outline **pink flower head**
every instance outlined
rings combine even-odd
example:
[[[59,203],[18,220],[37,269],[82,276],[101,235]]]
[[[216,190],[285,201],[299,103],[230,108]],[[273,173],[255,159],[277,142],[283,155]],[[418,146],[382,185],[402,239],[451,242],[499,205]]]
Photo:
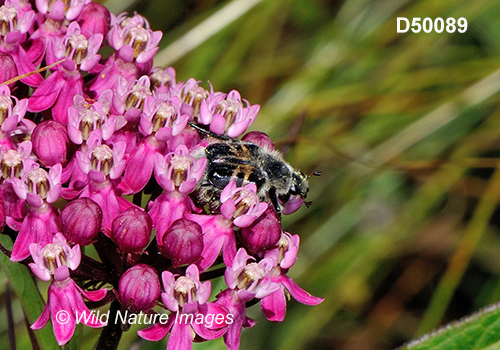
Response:
[[[10,44],[14,44],[25,40],[23,34],[27,33],[32,28],[35,18],[35,12],[31,10],[25,11],[19,10],[18,0],[7,0],[0,8],[0,17],[2,24],[0,31],[0,36],[2,37],[2,41]]]
[[[90,0],[72,0],[66,1],[58,0],[54,1],[44,0],[36,0],[36,6],[38,10],[41,14],[48,14],[49,18],[55,21],[61,21],[65,19],[69,21],[72,21],[77,18],[86,3],[90,2]]]
[[[254,183],[250,183],[242,187],[237,187],[235,180],[232,180],[224,189],[221,194],[220,199],[222,204],[220,209],[223,216],[227,219],[233,219],[234,226],[243,227],[247,227],[251,224],[264,213],[268,206],[268,204],[260,201],[256,193],[257,189],[256,185]]]
[[[124,126],[127,121],[134,124],[138,123],[143,109],[144,101],[146,97],[152,95],[150,88],[150,81],[147,76],[143,76],[137,80],[132,80],[128,81],[121,76],[118,79],[118,84],[116,89],[116,93],[113,98],[113,107],[116,114],[124,116],[124,120],[118,123],[118,129]]]
[[[149,75],[151,81],[153,86],[157,92],[162,93],[168,93],[170,88],[176,86],[176,73],[174,68],[170,67],[164,68],[158,67],[154,67],[151,71]]]
[[[119,179],[124,170],[126,163],[124,157],[126,145],[125,141],[118,141],[112,144],[113,149],[107,145],[103,145],[96,134],[92,133],[87,143],[87,152],[78,151],[76,154],[79,168],[83,174],[87,175],[84,183],[81,189],[76,191],[71,190],[66,193],[64,198],[88,197],[97,203],[102,208],[103,216],[102,227],[111,231],[111,226],[113,221],[119,213],[135,205],[122,196],[122,192],[117,187],[114,180]]]
[[[248,263],[248,260],[255,260],[253,257],[247,254],[244,248],[240,248],[235,257],[232,265],[227,265],[225,275],[225,279],[228,289],[224,290],[218,294],[216,303],[227,308],[234,318],[234,322],[229,326],[227,332],[224,336],[224,342],[229,350],[235,350],[239,349],[241,328],[251,328],[256,322],[246,316],[246,303],[255,298],[263,298],[275,292],[279,289],[279,284],[271,281],[268,277],[274,265],[273,259],[265,258],[257,262]]]
[[[273,260],[276,265],[266,278],[267,282],[271,281],[279,285],[279,289],[273,293],[263,298],[261,302],[261,308],[265,317],[270,321],[281,322],[285,319],[286,311],[287,298],[290,295],[299,302],[307,305],[319,305],[324,299],[312,295],[301,288],[289,277],[286,274],[289,268],[293,266],[297,258],[297,253],[299,246],[299,235],[289,235],[291,234],[284,232],[281,237],[276,248],[266,252],[264,256]]]
[[[162,274],[162,281],[165,292],[160,295],[166,308],[174,312],[181,310],[188,312],[195,312],[199,305],[201,305],[207,302],[211,293],[211,283],[208,281],[201,283],[199,279],[199,271],[196,265],[189,265],[184,276],[175,277],[170,271],[164,271]]]
[[[89,139],[90,133],[95,132],[99,134],[104,141],[110,139],[116,128],[116,116],[108,116],[109,114],[113,92],[110,90],[105,90],[100,95],[97,101],[91,103],[81,95],[76,95],[73,101],[73,105],[68,108],[68,135],[72,142],[76,144],[81,144]]]
[[[266,149],[267,151],[272,152],[275,150],[275,146],[273,142],[267,134],[263,132],[256,131],[252,131],[247,133],[243,136],[241,140],[244,141],[251,142],[260,146],[261,147]]]
[[[27,99],[18,100],[15,96],[12,96],[9,87],[6,85],[0,85],[0,121],[1,129],[4,133],[8,133],[14,131],[18,126],[18,125],[23,119],[25,115],[28,103]]]
[[[125,142],[121,141],[115,143],[112,148],[105,144],[101,144],[101,141],[96,134],[92,134],[87,142],[88,150],[84,153],[80,151],[76,153],[78,164],[82,172],[89,175],[90,179],[95,182],[104,182],[106,178],[115,179],[119,178],[122,174],[125,168],[126,162],[124,159],[125,147]]]
[[[296,260],[299,247],[300,239],[298,235],[292,235],[288,232],[284,232],[277,243],[277,247],[264,253],[264,257],[273,259],[276,265],[280,265],[281,269],[287,270],[293,266]]]
[[[233,90],[227,94],[219,92],[209,94],[206,100],[201,100],[199,119],[200,124],[210,125],[210,130],[217,134],[222,134],[226,133],[230,137],[237,137],[243,134],[256,118],[260,108],[260,105],[250,105],[248,101],[242,100],[238,91]]]
[[[29,141],[25,141],[17,146],[17,151],[12,149],[8,149],[4,147],[0,147],[0,163],[1,175],[3,179],[20,178],[24,173],[24,163],[29,157],[31,153],[32,149],[32,143]]]
[[[29,264],[30,267],[34,274],[40,279],[44,281],[48,281],[52,278],[56,281],[62,281],[69,278],[69,269],[74,270],[79,266],[81,258],[80,246],[78,244],[71,248],[67,243],[65,238],[62,233],[58,232],[53,239],[53,243],[48,244],[43,247],[36,243],[32,243],[29,245],[29,249],[34,262]]]
[[[207,302],[211,292],[211,285],[209,281],[201,283],[199,279],[199,273],[196,265],[191,265],[187,268],[185,276],[177,277],[168,271],[163,271],[162,278],[165,291],[161,296],[164,304],[171,312],[167,324],[159,323],[146,329],[138,331],[139,336],[147,340],[156,341],[163,339],[170,332],[170,336],[168,340],[167,350],[191,350],[194,336],[197,335],[206,340],[211,340],[222,336],[227,330],[229,325],[232,321],[231,316],[226,308],[221,305]]]
[[[200,81],[196,81],[194,78],[190,78],[187,82],[183,84],[179,84],[173,89],[173,93],[181,98],[183,103],[182,108],[182,114],[189,114],[191,120],[199,115],[200,111],[200,106],[203,100],[208,97],[208,92],[203,88],[199,85]]]
[[[277,284],[265,279],[274,265],[273,259],[265,258],[256,263],[257,262],[248,263],[248,260],[254,260],[256,259],[247,254],[244,248],[240,248],[236,254],[232,266],[227,266],[225,274],[225,279],[227,286],[231,289],[236,290],[237,297],[242,301],[248,301],[254,298],[262,298],[276,291],[279,287]]]
[[[108,33],[107,40],[110,44],[118,53],[118,57],[127,62],[145,63],[151,61],[158,50],[158,45],[162,37],[162,31],[152,31],[149,27],[149,22],[143,16],[136,14],[132,17],[126,17],[126,14],[123,13],[116,18],[117,19]]]
[[[159,154],[155,154],[155,177],[162,188],[169,192],[176,191],[183,193],[189,193],[193,190],[197,183],[201,178],[204,172],[206,163],[206,158],[202,158],[195,160],[189,153],[187,147],[183,145],[179,145],[174,152],[168,154],[164,157]]]
[[[54,165],[48,172],[41,168],[39,164],[30,159],[27,159],[24,164],[24,174],[21,179],[16,178],[12,178],[13,187],[19,198],[26,200],[31,207],[40,207],[46,203],[53,203],[60,198],[61,191],[61,176],[62,168],[61,164]]]
[[[179,98],[175,96],[165,101],[162,99],[151,96],[146,96],[144,103],[143,113],[141,116],[139,130],[143,135],[149,135],[155,132],[155,137],[159,140],[166,141],[172,137],[170,136],[177,136],[183,131],[187,124],[189,116],[180,112],[181,102]]]
[[[31,325],[31,329],[38,330],[44,327],[47,323],[50,315],[55,336],[58,343],[61,346],[67,343],[71,338],[74,332],[76,326],[77,320],[82,323],[90,327],[96,328],[105,326],[106,324],[101,322],[89,309],[84,302],[82,296],[91,301],[98,301],[104,298],[107,292],[105,288],[100,290],[84,292],[70,277],[62,281],[54,281],[50,286],[48,292],[48,299],[45,307],[37,321]]]
[[[17,72],[20,76],[24,74],[32,72],[36,69],[36,65],[20,44],[26,40],[26,33],[30,31],[33,27],[35,16],[35,12],[27,8],[21,8],[16,0],[7,0],[0,8],[0,16],[2,24],[0,31],[0,51],[10,55],[16,67]],[[37,73],[27,77],[22,78],[21,81],[31,86],[39,86],[43,81],[41,74]]]
[[[66,34],[61,38],[55,36],[51,42],[52,45],[47,53],[48,63],[53,63],[63,58],[68,58],[65,62],[62,63],[65,69],[69,71],[74,71],[78,68],[83,71],[88,71],[95,67],[101,57],[97,52],[99,50],[103,40],[103,35],[98,33],[90,36],[88,39],[81,33],[80,26],[77,22],[72,22],[68,27]]]

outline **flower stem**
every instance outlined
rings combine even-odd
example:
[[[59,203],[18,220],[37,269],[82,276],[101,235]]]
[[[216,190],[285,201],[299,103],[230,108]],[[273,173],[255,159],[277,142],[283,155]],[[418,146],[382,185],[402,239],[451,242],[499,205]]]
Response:
[[[101,333],[97,344],[94,350],[113,350],[117,349],[123,332],[120,324],[112,321],[116,319],[116,314],[120,311],[121,305],[119,301],[116,300],[111,303],[110,309],[109,320],[108,325],[104,327]]]
[[[8,279],[6,279],[5,284],[6,288],[5,289],[5,301],[6,309],[8,324],[8,332],[10,347],[11,350],[16,350],[15,328],[12,310],[12,303],[10,283]]]

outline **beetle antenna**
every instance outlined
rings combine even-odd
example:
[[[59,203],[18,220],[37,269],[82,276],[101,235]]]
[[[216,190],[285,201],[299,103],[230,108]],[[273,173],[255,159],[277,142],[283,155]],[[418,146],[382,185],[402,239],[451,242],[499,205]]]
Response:
[[[318,171],[311,173],[307,175],[307,179],[308,178],[312,176],[321,176],[322,174],[322,172],[321,171]]]

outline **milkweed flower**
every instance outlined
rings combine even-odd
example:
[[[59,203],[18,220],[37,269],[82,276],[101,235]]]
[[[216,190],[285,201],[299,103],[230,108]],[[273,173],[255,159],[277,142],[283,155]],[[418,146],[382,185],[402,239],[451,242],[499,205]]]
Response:
[[[106,90],[101,93],[98,100],[91,103],[83,95],[76,95],[73,100],[73,105],[68,108],[68,133],[69,137],[74,144],[80,145],[88,140],[91,133],[97,133],[98,138],[102,138],[105,142],[110,139],[116,129],[116,116],[110,115],[110,110],[113,94],[112,90]]]
[[[190,265],[187,269],[185,275],[177,277],[168,271],[162,273],[163,286],[165,291],[161,294],[161,298],[165,306],[172,312],[169,316],[168,322],[164,324],[160,323],[137,332],[143,338],[148,340],[157,341],[163,339],[170,331],[170,336],[167,345],[167,350],[171,350],[175,349],[186,350],[191,349],[191,344],[195,335],[199,336],[204,340],[211,340],[221,337],[228,329],[228,323],[233,321],[228,316],[228,311],[223,306],[208,302],[211,292],[211,286],[210,281],[201,283],[199,279],[199,271],[195,265]]]
[[[61,59],[65,59],[62,63],[56,66],[55,70],[38,88],[29,99],[28,106],[29,111],[34,112],[39,112],[52,107],[52,112],[54,120],[66,124],[68,120],[68,109],[72,104],[74,96],[83,95],[83,80],[81,71],[89,71],[97,64],[101,56],[97,52],[102,44],[103,38],[102,34],[94,34],[87,39],[81,32],[78,22],[72,22],[67,29],[66,35],[62,38],[55,36],[51,41],[47,49],[46,57],[49,65]]]
[[[176,148],[175,152],[168,153],[165,157],[156,152],[154,170],[155,178],[160,186],[165,190],[151,205],[149,211],[155,227],[158,244],[163,244],[163,236],[173,222],[192,212],[201,212],[201,210],[197,209],[188,194],[192,191],[203,174],[205,168],[206,158],[196,160],[190,155],[186,146],[181,145]]]
[[[225,280],[228,287],[217,295],[216,303],[225,307],[234,318],[234,322],[229,326],[227,332],[224,336],[224,340],[228,350],[239,349],[240,337],[241,331],[243,327],[248,328],[252,327],[256,322],[246,316],[246,302],[256,298],[261,299],[275,292],[279,289],[279,285],[266,278],[269,274],[273,265],[273,259],[265,258],[258,262],[254,262],[248,263],[253,257],[247,254],[244,248],[240,248],[237,253],[234,259],[233,264],[227,267],[225,273]]]
[[[267,258],[271,258],[276,264],[266,278],[267,281],[271,281],[279,285],[279,289],[273,293],[263,298],[261,302],[261,307],[264,315],[269,321],[283,322],[286,312],[286,297],[287,293],[291,294],[293,298],[303,304],[310,305],[319,305],[324,299],[312,295],[302,289],[289,277],[286,274],[296,261],[299,244],[299,236],[290,234],[285,232],[282,235],[276,247],[263,255]]]
[[[18,197],[26,201],[30,206],[29,212],[24,218],[14,245],[11,257],[11,261],[19,261],[24,259],[29,256],[29,245],[33,243],[48,244],[52,239],[55,233],[61,231],[59,219],[57,212],[50,204],[59,199],[61,192],[61,165],[57,164],[53,167],[48,172],[41,168],[39,164],[28,158],[24,164],[24,174],[22,178],[11,178],[13,188]]]
[[[237,137],[242,135],[246,130],[255,120],[260,109],[260,105],[250,105],[247,100],[242,100],[238,91],[234,90],[227,94],[219,92],[210,93],[207,98],[201,100],[200,105],[199,120],[201,124],[210,125],[210,130],[217,134],[222,134],[226,133],[230,137]]]
[[[242,187],[237,187],[235,180],[232,180],[223,190],[220,197],[222,215],[227,219],[232,219],[235,226],[242,227],[248,227],[266,211],[268,204],[260,201],[257,195],[257,188],[254,183],[250,183]]]
[[[125,151],[125,143],[121,141],[115,143],[112,148],[101,142],[97,135],[92,134],[87,143],[87,152],[77,151],[76,156],[80,171],[88,176],[86,184],[79,193],[72,193],[71,196],[77,196],[80,198],[87,197],[98,203],[103,212],[103,216],[102,227],[110,230],[114,218],[121,212],[135,205],[122,197],[121,192],[117,187],[114,181],[120,177],[124,170],[126,162],[123,158]],[[67,196],[68,199],[72,198]]]
[[[78,317],[78,321],[94,328],[106,326],[88,309],[84,302],[82,296],[92,301],[98,301],[105,297],[108,290],[104,289],[88,292],[83,291],[70,277],[69,270],[75,270],[80,263],[81,253],[78,245],[70,248],[62,234],[58,233],[54,237],[52,242],[42,246],[36,243],[30,244],[30,251],[34,262],[29,265],[34,274],[43,281],[53,280],[49,287],[47,303],[39,318],[31,325],[31,329],[36,330],[43,328],[47,323],[50,317],[57,342],[61,346],[67,343],[73,335]]]

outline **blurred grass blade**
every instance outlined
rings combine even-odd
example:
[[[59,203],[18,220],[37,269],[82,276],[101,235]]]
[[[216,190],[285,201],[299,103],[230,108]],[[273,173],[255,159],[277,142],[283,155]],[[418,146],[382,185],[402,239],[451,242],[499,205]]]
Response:
[[[429,331],[438,326],[463,275],[475,250],[481,239],[497,206],[500,199],[500,168],[497,168],[486,191],[472,217],[467,227],[466,231],[449,263],[448,267],[436,291],[420,326],[418,334],[422,334]]]
[[[0,267],[9,279],[13,290],[21,302],[24,311],[28,319],[31,324],[38,319],[45,305],[45,303],[40,294],[26,266],[16,263],[12,263],[6,255],[0,253]],[[41,330],[35,332],[39,344],[42,349],[50,350],[59,348],[55,339],[51,325],[49,324]],[[2,234],[0,237],[0,242],[5,248],[12,249],[13,244],[11,240],[8,236]]]
[[[497,349],[500,345],[500,304],[494,304],[482,310],[477,313],[451,324],[445,326],[432,333],[425,335],[420,338],[409,343],[398,350],[410,349],[415,350],[438,350],[472,349],[476,350]]]
[[[251,9],[263,0],[236,0],[231,2],[218,11],[166,48],[159,52],[155,57],[155,65],[166,66],[176,61],[194,49]]]

